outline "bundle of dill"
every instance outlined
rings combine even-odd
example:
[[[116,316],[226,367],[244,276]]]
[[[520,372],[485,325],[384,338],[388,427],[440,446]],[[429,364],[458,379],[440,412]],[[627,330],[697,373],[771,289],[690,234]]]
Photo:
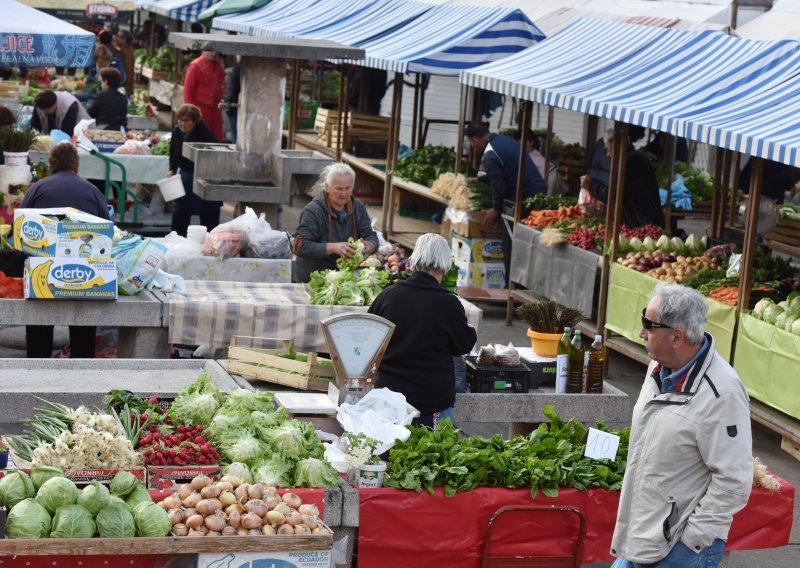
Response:
[[[566,327],[574,328],[576,324],[587,318],[580,310],[567,307],[557,302],[549,300],[541,300],[523,304],[516,311],[517,316],[528,324],[532,330],[541,333],[549,333],[558,334]]]

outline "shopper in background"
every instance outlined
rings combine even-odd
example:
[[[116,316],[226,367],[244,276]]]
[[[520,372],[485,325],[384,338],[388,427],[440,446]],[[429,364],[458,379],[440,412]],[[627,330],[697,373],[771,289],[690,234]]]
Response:
[[[118,90],[121,83],[121,75],[115,68],[105,67],[100,72],[102,90],[95,97],[87,112],[91,118],[95,118],[98,129],[117,130],[127,125],[128,98]]]
[[[236,143],[237,139],[238,106],[241,88],[239,56],[236,56],[238,61],[232,66],[227,75],[225,92],[223,105],[229,124],[231,142]]]
[[[112,57],[119,59],[120,55],[119,51],[115,48],[114,43],[114,36],[111,30],[103,29],[98,32],[97,37],[97,42],[98,46],[102,46],[108,49]]]
[[[218,143],[218,139],[202,119],[203,115],[198,107],[190,104],[183,104],[176,112],[177,125],[172,134],[169,153],[169,170],[167,177],[180,173],[186,195],[173,201],[172,230],[185,237],[193,214],[200,215],[201,225],[206,226],[209,232],[219,224],[221,201],[206,201],[199,197],[193,192],[194,173],[194,163],[182,155],[182,147],[184,142]]]
[[[506,200],[515,202],[521,148],[519,142],[507,136],[490,133],[487,123],[472,123],[464,130],[471,146],[477,153],[482,154],[481,163],[481,172],[478,179],[490,185],[492,189],[492,208],[483,211],[483,229],[488,230],[499,220]],[[525,154],[523,198],[531,197],[537,193],[547,193],[547,189],[530,156]],[[512,241],[509,233],[504,228],[502,233],[505,273],[505,283],[508,288]]]
[[[64,91],[45,90],[37,94],[34,100],[34,111],[31,117],[30,126],[42,134],[50,134],[51,130],[58,129],[71,136],[77,123],[81,120],[90,118],[78,99],[73,95]]]
[[[134,75],[135,55],[132,34],[126,30],[120,30],[115,37],[116,43],[125,73],[123,82],[124,84],[126,95],[130,97],[134,94]]]
[[[48,165],[52,175],[32,185],[26,193],[19,208],[42,208],[71,207],[104,219],[110,219],[108,208],[104,197],[96,187],[78,175],[79,157],[76,149],[71,144],[63,143],[52,148],[49,156]],[[39,326],[27,325],[26,330],[27,358],[48,358],[52,356],[53,346],[53,326]],[[70,357],[75,358],[93,358],[95,353],[95,342],[96,328],[92,326],[69,326],[70,346]]]
[[[101,91],[101,85],[100,70],[107,67],[111,67],[117,70],[121,76],[121,83],[124,83],[126,79],[126,72],[122,60],[118,57],[114,56],[109,48],[104,45],[98,45],[94,51],[94,64],[90,67],[83,85],[80,90],[74,93],[75,97],[81,101],[88,101],[93,99],[94,95]]]
[[[527,152],[541,177],[544,179],[545,165],[546,160],[540,151],[540,142],[538,136],[531,130],[529,130],[527,144]]]
[[[638,568],[642,566],[656,566],[660,568],[717,567],[722,557],[733,515],[747,504],[753,481],[751,428],[748,396],[736,372],[715,350],[714,339],[704,331],[707,315],[707,302],[699,292],[683,286],[660,283],[642,314],[641,338],[652,361],[633,412],[627,464],[611,548],[612,554],[618,558],[612,568]]]
[[[323,189],[301,212],[298,226],[293,239],[293,250],[297,256],[295,265],[297,281],[303,283],[309,282],[311,273],[315,271],[336,268],[336,260],[341,257],[350,257],[357,251],[354,245],[346,241],[350,238],[359,239],[364,242],[364,256],[374,253],[378,246],[378,238],[373,228],[365,205],[353,197],[353,189],[355,181],[355,173],[350,166],[340,163],[335,163],[326,167],[321,174]]]
[[[387,349],[378,370],[375,387],[384,387],[404,394],[409,404],[419,410],[421,415],[413,424],[435,428],[441,418],[452,418],[455,399],[455,387],[453,357],[469,352],[477,341],[476,329],[468,325],[464,308],[456,295],[440,286],[443,275],[452,267],[452,253],[448,241],[439,235],[428,232],[417,239],[410,261],[413,273],[408,279],[400,281],[384,289],[370,306],[369,313],[384,317],[396,325]]]
[[[225,82],[225,73],[218,52],[211,50],[204,50],[201,55],[192,61],[187,70],[184,85],[184,103],[193,105],[200,109],[204,122],[213,133],[217,140],[222,140],[222,119],[219,105],[222,100]]]

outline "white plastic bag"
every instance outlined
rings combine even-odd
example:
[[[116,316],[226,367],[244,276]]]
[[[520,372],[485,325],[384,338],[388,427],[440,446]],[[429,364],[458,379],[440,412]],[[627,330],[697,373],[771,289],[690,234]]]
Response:
[[[337,420],[345,431],[357,434],[362,433],[379,441],[378,454],[382,454],[392,448],[396,439],[406,441],[410,435],[410,431],[406,428],[420,412],[415,410],[410,411],[404,395],[386,388],[376,388],[369,392],[356,404],[342,403],[337,414]]]
[[[150,147],[147,141],[139,141],[132,139],[128,139],[120,146],[113,151],[113,154],[126,155],[150,155]]]
[[[119,293],[125,295],[135,295],[148,285],[163,264],[167,250],[164,245],[150,238],[145,238],[135,235],[113,244],[112,255],[117,260],[118,286]]]
[[[93,142],[88,136],[87,131],[96,127],[95,119],[82,119],[74,128],[72,138],[73,143],[80,146],[87,151],[94,150],[99,150]]]
[[[167,248],[165,269],[169,272],[180,272],[182,265],[188,261],[202,256],[203,245],[179,235],[173,231],[164,237],[161,241]]]
[[[171,274],[159,269],[151,281],[147,284],[146,288],[151,290],[158,289],[167,292],[171,292],[180,294],[184,296],[188,294],[183,276]]]

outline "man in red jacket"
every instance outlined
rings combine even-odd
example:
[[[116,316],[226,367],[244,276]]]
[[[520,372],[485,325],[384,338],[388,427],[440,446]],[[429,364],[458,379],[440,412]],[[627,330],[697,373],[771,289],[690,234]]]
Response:
[[[215,135],[218,140],[222,140],[222,118],[219,104],[223,96],[225,77],[224,69],[220,60],[220,55],[217,51],[206,50],[190,64],[187,70],[184,85],[184,103],[197,106],[200,110],[205,123]]]

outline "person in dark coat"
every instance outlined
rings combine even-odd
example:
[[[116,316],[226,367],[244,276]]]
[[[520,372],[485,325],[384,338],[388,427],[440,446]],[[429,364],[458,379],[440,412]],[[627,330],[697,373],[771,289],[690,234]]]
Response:
[[[105,67],[100,72],[102,90],[97,94],[87,111],[90,117],[94,118],[99,129],[112,130],[119,130],[127,125],[128,100],[126,96],[118,91],[123,78],[117,69],[110,67]]]
[[[775,200],[778,204],[782,204],[785,200],[786,192],[793,190],[795,185],[800,179],[800,170],[791,166],[781,163],[769,160],[765,160],[764,165],[762,183],[762,195]],[[752,174],[752,168],[754,161],[752,157],[743,168],[739,180],[739,187],[745,194],[749,193]]]
[[[171,230],[175,231],[182,236],[186,236],[192,215],[196,214],[200,216],[200,222],[210,231],[219,224],[221,201],[210,201],[204,200],[193,193],[194,171],[194,163],[182,155],[183,142],[217,143],[218,139],[201,119],[201,112],[196,106],[189,104],[183,104],[176,113],[177,127],[173,130],[169,153],[169,169],[167,177],[180,173],[186,195],[173,201],[173,208]]]
[[[293,250],[297,257],[295,264],[296,280],[302,283],[309,282],[311,273],[316,271],[336,268],[336,260],[341,257],[350,257],[356,252],[356,248],[348,239],[361,240],[364,244],[363,257],[375,252],[378,247],[378,238],[373,228],[366,208],[362,202],[354,198],[352,193],[356,175],[350,166],[340,163],[335,163],[326,167],[320,176],[325,188],[301,212],[299,223],[293,238]]]
[[[410,404],[422,413],[413,423],[434,428],[440,419],[451,418],[455,399],[455,384],[453,358],[469,352],[477,340],[476,330],[468,324],[464,308],[455,294],[444,289],[440,285],[443,275],[451,269],[452,255],[449,243],[439,235],[427,232],[418,238],[410,260],[413,273],[408,279],[400,281],[385,288],[370,306],[369,313],[383,317],[397,325],[379,367],[375,386],[402,393]]]
[[[79,159],[77,151],[71,144],[63,143],[51,149],[48,166],[53,174],[32,185],[26,193],[19,208],[44,208],[71,207],[92,215],[105,219],[110,219],[108,208],[104,197],[96,187],[78,175]],[[48,358],[52,356],[53,346],[53,326],[27,325],[26,330],[27,358]],[[96,326],[69,326],[70,346],[70,358],[94,358]]]

